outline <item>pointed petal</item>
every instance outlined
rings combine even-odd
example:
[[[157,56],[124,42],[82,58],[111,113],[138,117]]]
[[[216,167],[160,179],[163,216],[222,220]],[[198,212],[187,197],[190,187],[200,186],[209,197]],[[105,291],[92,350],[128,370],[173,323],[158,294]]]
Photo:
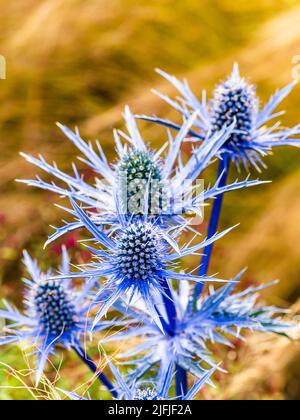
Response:
[[[131,287],[131,283],[124,281],[123,281],[111,295],[104,304],[99,311],[96,316],[93,322],[92,329],[92,331],[111,306],[119,299],[119,297],[126,293],[127,290]],[[99,297],[98,296],[97,300],[101,298]]]
[[[216,370],[216,368],[212,368],[214,369],[209,370],[200,380],[193,385],[189,391],[184,397],[183,399],[186,400],[192,400],[195,396],[207,382]]]
[[[76,213],[85,226],[94,236],[100,243],[104,245],[110,249],[113,249],[115,246],[114,242],[110,239],[108,238],[106,234],[99,229],[86,214],[76,203],[73,199],[69,199]]]
[[[108,358],[107,356],[106,358],[107,362],[116,380],[119,387],[125,395],[126,397],[126,399],[131,400],[132,398],[132,393],[129,387],[123,378],[118,370],[111,362]]]

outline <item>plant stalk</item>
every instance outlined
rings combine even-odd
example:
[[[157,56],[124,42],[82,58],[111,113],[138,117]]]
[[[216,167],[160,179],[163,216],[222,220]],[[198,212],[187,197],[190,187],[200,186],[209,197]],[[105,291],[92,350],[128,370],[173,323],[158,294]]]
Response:
[[[109,380],[105,374],[103,372],[99,371],[96,365],[92,360],[86,353],[84,349],[80,348],[73,347],[73,349],[78,356],[85,365],[95,374],[99,380],[110,392],[114,398],[118,398],[118,394],[115,389],[113,385]]]
[[[209,223],[208,232],[207,237],[210,238],[216,234],[218,229],[219,223],[222,207],[223,202],[224,194],[220,194],[214,201]],[[220,160],[218,170],[218,179],[220,179],[218,186],[221,188],[225,186],[227,182],[230,164],[230,159],[228,155],[224,155],[222,160]],[[199,276],[206,276],[208,272],[212,254],[214,243],[211,243],[204,248],[204,252],[199,270]],[[194,309],[198,299],[202,292],[204,285],[203,283],[197,283],[195,287],[194,298]]]
[[[162,294],[163,300],[168,318],[169,323],[168,324],[168,330],[164,331],[170,336],[174,336],[176,332],[177,316],[176,310],[172,296],[170,288],[166,279],[161,281],[161,285],[164,293]],[[178,399],[183,395],[187,394],[188,383],[187,380],[187,372],[182,368],[176,364],[175,369],[176,367],[176,394]]]

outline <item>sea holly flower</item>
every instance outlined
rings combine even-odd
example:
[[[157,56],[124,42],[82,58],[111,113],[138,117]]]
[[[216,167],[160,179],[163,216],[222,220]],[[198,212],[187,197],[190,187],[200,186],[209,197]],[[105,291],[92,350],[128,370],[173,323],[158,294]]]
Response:
[[[210,378],[216,370],[214,369],[209,370],[204,374],[203,374],[200,380],[196,381],[187,393],[178,395],[173,398],[170,398],[170,389],[172,385],[173,375],[173,367],[171,363],[168,365],[167,370],[158,374],[156,378],[150,382],[139,382],[131,384],[126,380],[115,366],[108,360],[108,363],[115,379],[115,389],[118,394],[118,399],[121,400],[141,401],[152,400],[172,400],[176,399],[183,400],[192,400],[208,381],[211,385]],[[89,399],[72,392],[68,392],[63,390],[59,390],[69,398],[72,400],[84,400]]]
[[[75,146],[83,153],[84,157],[80,159],[94,171],[96,179],[94,185],[88,184],[80,175],[75,165],[73,165],[74,177],[63,172],[54,164],[50,164],[41,156],[37,158],[24,154],[25,159],[60,181],[66,184],[65,188],[54,183],[48,183],[39,178],[35,180],[18,180],[24,183],[54,192],[62,196],[72,197],[86,207],[93,222],[98,226],[118,224],[117,211],[121,211],[128,219],[133,215],[146,214],[158,218],[161,223],[174,224],[185,223],[184,214],[198,214],[203,204],[211,198],[215,198],[225,192],[259,184],[259,180],[237,182],[226,186],[219,186],[219,179],[212,187],[205,190],[195,182],[198,177],[211,162],[222,145],[227,141],[233,130],[234,122],[208,138],[205,143],[196,148],[190,160],[184,164],[181,159],[181,146],[197,118],[197,111],[188,118],[179,131],[174,140],[169,132],[168,142],[157,152],[150,149],[142,138],[131,112],[126,107],[124,116],[128,134],[121,131],[114,131],[114,135],[118,159],[114,165],[109,164],[99,143],[97,142],[97,151],[80,137],[78,130],[74,132],[62,125],[58,125]],[[79,219],[56,230],[47,243],[68,232],[84,226]],[[119,193],[120,209],[116,209],[114,197],[115,193]],[[70,209],[64,209],[73,214]]]
[[[175,328],[171,333],[163,333],[153,324],[150,316],[143,310],[142,306],[131,307],[127,314],[125,305],[120,301],[116,306],[128,321],[129,328],[106,338],[106,342],[118,340],[127,340],[133,337],[143,337],[142,343],[119,356],[125,358],[130,358],[130,362],[135,357],[136,368],[130,376],[132,381],[137,380],[153,367],[159,365],[161,370],[166,370],[170,362],[201,379],[204,372],[203,363],[216,369],[220,369],[213,361],[209,348],[209,343],[216,343],[227,346],[232,347],[231,338],[241,338],[241,332],[245,330],[258,331],[269,333],[287,334],[294,325],[281,319],[279,315],[286,311],[272,306],[264,306],[258,303],[259,293],[269,285],[248,288],[241,292],[234,292],[234,288],[243,273],[242,271],[232,282],[216,290],[211,286],[207,295],[203,294],[197,302],[196,310],[194,309],[191,301],[193,297],[191,288],[189,283],[180,283],[178,291],[172,289],[171,294],[177,309],[177,320]],[[162,308],[157,304],[162,314],[167,317]]]
[[[206,140],[223,126],[235,122],[235,126],[227,140],[219,150],[218,186],[221,190],[226,186],[231,162],[235,163],[238,168],[242,165],[249,170],[250,165],[254,167],[259,171],[265,166],[263,159],[275,146],[300,146],[300,125],[290,128],[282,128],[280,122],[272,123],[272,120],[280,116],[283,112],[275,112],[276,108],[295,86],[294,82],[275,93],[270,99],[265,106],[261,108],[255,87],[240,75],[238,65],[235,64],[231,75],[218,85],[214,92],[212,100],[207,103],[205,91],[200,101],[195,95],[190,88],[186,79],[182,82],[162,71],[157,71],[176,88],[181,96],[175,100],[157,92],[158,96],[179,112],[185,120],[197,109],[198,113],[193,127],[189,133],[193,142],[197,139],[205,144]],[[222,206],[223,196],[221,192],[214,201],[208,228],[208,237],[212,237],[217,232]],[[213,242],[205,248],[203,257],[199,269],[199,275],[207,275],[213,248]],[[161,124],[179,131],[181,126],[173,122],[156,117],[138,116],[136,117]],[[199,297],[204,287],[199,283],[195,288],[195,298]]]
[[[77,217],[93,236],[93,240],[98,244],[97,248],[88,247],[96,259],[94,263],[87,264],[78,272],[68,273],[68,278],[82,278],[107,277],[107,285],[99,291],[96,303],[104,303],[95,318],[93,325],[95,327],[111,306],[121,297],[130,292],[129,305],[137,295],[142,298],[153,319],[163,332],[166,326],[162,325],[162,320],[157,309],[154,304],[154,296],[162,294],[165,300],[166,307],[170,308],[172,299],[169,295],[169,280],[201,282],[226,282],[212,277],[201,277],[191,274],[173,271],[174,262],[182,257],[196,253],[207,244],[220,238],[227,233],[230,229],[216,235],[208,241],[205,240],[195,245],[188,244],[180,249],[175,239],[180,233],[182,228],[166,230],[146,216],[142,218],[133,218],[128,220],[120,213],[117,227],[112,235],[100,230],[87,214],[71,199],[72,206]],[[58,277],[63,278],[64,274]]]
[[[200,101],[191,90],[186,79],[182,82],[159,69],[158,72],[177,89],[181,96],[176,101],[158,92],[154,92],[180,113],[186,119],[197,109],[198,116],[191,131],[193,139],[197,138],[202,141],[219,130],[223,125],[227,125],[235,121],[236,125],[232,133],[221,149],[222,155],[226,154],[238,167],[241,162],[248,169],[250,164],[258,170],[265,166],[262,157],[269,153],[272,148],[278,146],[300,146],[300,139],[296,136],[300,135],[300,125],[290,128],[281,127],[280,122],[272,123],[272,121],[283,113],[275,111],[279,104],[287,97],[294,87],[296,82],[291,83],[274,94],[264,107],[260,108],[260,101],[256,93],[256,88],[240,75],[238,65],[235,63],[232,74],[218,84],[214,91],[212,100],[207,103],[205,90]],[[139,116],[141,118],[155,122],[179,130],[180,126],[170,121],[155,117]]]
[[[7,326],[3,329],[4,336],[0,338],[0,345],[23,342],[35,347],[35,353],[37,357],[36,370],[36,383],[38,384],[43,373],[49,355],[53,354],[57,346],[75,350],[78,355],[84,357],[84,351],[81,346],[83,337],[91,325],[87,315],[91,302],[89,295],[94,282],[87,283],[79,290],[73,288],[69,279],[63,278],[59,280],[51,279],[53,272],[42,273],[36,261],[31,258],[28,253],[24,250],[24,262],[30,278],[25,280],[26,289],[24,300],[25,309],[23,313],[5,301],[5,309],[0,309],[0,318],[8,322]],[[68,273],[70,269],[69,258],[64,247],[62,253],[62,264],[60,268],[61,273]],[[104,323],[98,326],[99,330],[107,327],[109,323]]]

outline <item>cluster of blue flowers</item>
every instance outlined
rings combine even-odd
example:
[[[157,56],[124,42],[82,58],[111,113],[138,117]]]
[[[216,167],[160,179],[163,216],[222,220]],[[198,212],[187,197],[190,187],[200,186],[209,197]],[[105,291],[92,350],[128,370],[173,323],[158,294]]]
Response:
[[[127,131],[114,130],[117,162],[109,163],[99,142],[95,147],[81,138],[78,130],[72,131],[59,123],[60,128],[83,155],[80,159],[91,168],[95,175],[94,183],[87,183],[73,164],[73,176],[65,173],[42,157],[22,156],[57,180],[47,182],[40,178],[18,181],[54,192],[70,201],[70,207],[63,207],[72,220],[57,228],[47,241],[46,245],[69,232],[84,227],[84,244],[93,255],[92,262],[71,268],[66,249],[62,248],[62,262],[59,272],[42,273],[35,261],[24,251],[24,261],[30,278],[25,280],[24,314],[5,301],[0,317],[7,321],[0,340],[1,345],[23,341],[34,347],[37,358],[36,385],[40,382],[48,358],[59,346],[74,351],[108,389],[114,398],[131,400],[190,399],[195,397],[204,384],[209,383],[214,372],[222,369],[222,365],[211,352],[210,342],[232,347],[232,338],[240,337],[243,329],[287,335],[292,325],[282,319],[283,310],[259,304],[259,293],[265,286],[248,288],[242,291],[235,291],[244,271],[228,281],[207,275],[214,243],[233,228],[218,232],[223,195],[231,191],[263,184],[260,180],[250,180],[248,174],[244,180],[227,183],[231,162],[248,170],[251,164],[260,171],[263,166],[263,158],[274,146],[291,145],[300,146],[300,127],[282,128],[279,122],[268,127],[267,123],[281,114],[273,111],[294,87],[293,83],[276,93],[262,110],[254,87],[241,77],[236,64],[232,74],[216,87],[212,100],[207,103],[205,93],[199,101],[185,82],[181,82],[163,72],[159,72],[178,89],[181,97],[175,100],[160,94],[162,98],[183,116],[182,124],[155,117],[134,116],[126,106],[124,116]],[[89,338],[104,330],[106,336],[100,343],[105,347],[107,341],[138,339],[139,344],[119,356],[123,364],[130,364],[123,376],[106,355],[106,361],[113,378],[113,383],[86,353],[86,345]],[[137,125],[138,118],[167,126],[167,140],[160,150],[152,150],[142,137]],[[201,239],[193,223],[195,216],[202,215],[203,206],[213,201],[207,236]],[[197,183],[206,167],[219,160],[218,174],[214,185],[200,191]],[[181,265],[183,257],[201,255],[198,274],[195,267],[186,272]],[[192,142],[194,147],[188,160],[182,158],[182,146],[184,142]],[[72,392],[63,391],[70,399],[86,399]],[[189,242],[182,245],[182,233],[191,238]],[[80,286],[74,284],[76,278],[81,279]]]

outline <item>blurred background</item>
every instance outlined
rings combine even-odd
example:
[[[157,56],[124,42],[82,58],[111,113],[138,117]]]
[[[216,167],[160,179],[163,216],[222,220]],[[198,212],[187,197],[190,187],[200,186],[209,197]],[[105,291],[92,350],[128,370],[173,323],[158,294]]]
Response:
[[[258,86],[258,94],[264,102],[276,88],[284,86],[300,74],[300,2],[296,0],[235,0],[177,0],[43,0],[14,0],[10,2],[0,1],[0,54],[5,57],[7,65],[6,80],[0,80],[1,111],[0,116],[0,295],[19,304],[22,291],[20,279],[24,273],[21,261],[21,250],[26,248],[39,259],[44,267],[58,262],[61,242],[43,251],[42,244],[52,231],[49,225],[59,225],[63,213],[53,205],[58,200],[54,195],[15,183],[14,178],[31,178],[38,172],[18,155],[21,150],[35,155],[41,153],[49,160],[55,160],[62,169],[69,170],[71,162],[76,160],[77,153],[54,124],[59,121],[73,127],[77,124],[84,139],[99,139],[111,161],[115,158],[111,128],[123,126],[121,114],[125,104],[129,104],[134,112],[156,114],[179,121],[179,117],[149,91],[153,87],[173,95],[174,91],[153,70],[158,67],[179,77],[187,77],[196,95],[205,87],[210,94],[216,83],[230,72],[234,61],[239,62],[242,73]],[[264,299],[270,303],[292,308],[294,315],[299,314],[300,284],[300,150],[278,149],[272,157],[267,158],[268,170],[260,176],[274,181],[269,185],[227,195],[222,218],[222,228],[240,222],[240,227],[217,244],[211,271],[230,278],[246,265],[249,269],[244,284],[266,282],[278,278],[282,283],[265,292]],[[300,399],[300,344],[286,339],[255,334],[245,343],[237,341],[235,350],[225,352],[221,348],[216,357],[224,362],[230,375],[218,375],[216,389],[206,388],[200,397],[230,399]],[[45,398],[52,385],[45,382],[43,391],[33,392],[30,371],[33,362],[22,356],[22,350],[15,348],[0,348],[0,398]],[[90,374],[72,358],[58,359],[49,370],[49,380],[55,381],[61,374],[60,387],[71,390],[81,381],[89,379]],[[300,94],[298,86],[282,106],[289,111],[283,118],[283,124],[299,124]],[[154,146],[161,144],[166,135],[161,128],[140,122],[145,138]],[[76,244],[80,234],[69,235],[65,240],[75,262],[88,260],[89,256]],[[79,162],[78,166],[88,180],[94,176]],[[206,182],[212,179],[212,173],[208,172]],[[62,363],[59,375],[54,371]],[[96,384],[93,392],[99,392]]]

